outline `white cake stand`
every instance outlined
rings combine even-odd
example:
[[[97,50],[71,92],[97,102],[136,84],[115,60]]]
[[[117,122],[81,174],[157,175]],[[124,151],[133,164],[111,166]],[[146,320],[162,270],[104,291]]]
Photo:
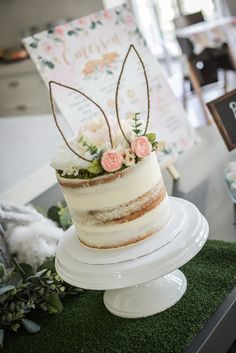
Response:
[[[185,293],[187,284],[185,276],[178,268],[185,264],[197,254],[206,242],[209,231],[208,223],[195,206],[187,201],[178,198],[170,197],[172,205],[172,217],[166,226],[157,234],[137,244],[119,249],[103,250],[97,250],[84,247],[79,241],[74,226],[70,228],[59,243],[56,255],[56,269],[59,275],[67,282],[75,286],[86,289],[101,290],[106,290],[104,294],[104,302],[107,309],[115,315],[127,318],[135,318],[149,316],[160,312],[175,304]]]

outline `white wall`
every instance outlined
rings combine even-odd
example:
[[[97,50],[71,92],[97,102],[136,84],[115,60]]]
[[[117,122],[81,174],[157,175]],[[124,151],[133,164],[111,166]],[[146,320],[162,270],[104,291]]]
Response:
[[[21,38],[25,36],[27,31],[32,27],[37,27],[39,31],[44,29],[49,24],[53,22],[65,19],[67,20],[81,17],[103,9],[103,4],[102,0],[0,0],[0,48],[10,47],[19,44]]]

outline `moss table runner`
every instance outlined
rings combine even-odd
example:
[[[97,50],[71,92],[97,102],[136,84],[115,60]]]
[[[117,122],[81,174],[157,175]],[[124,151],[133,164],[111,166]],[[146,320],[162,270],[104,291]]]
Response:
[[[48,315],[41,312],[34,313],[33,320],[41,324],[41,331],[35,334],[29,334],[22,330],[16,334],[8,333],[5,338],[4,351],[11,353],[132,353],[180,353],[185,349],[211,316],[227,293],[236,282],[236,243],[208,240],[201,252],[192,260],[181,268],[187,278],[188,284],[186,293],[178,303],[164,312],[150,317],[139,319],[123,319],[114,316],[107,311],[103,303],[103,291],[86,291],[79,296],[67,298],[64,302],[64,311],[59,315]]]

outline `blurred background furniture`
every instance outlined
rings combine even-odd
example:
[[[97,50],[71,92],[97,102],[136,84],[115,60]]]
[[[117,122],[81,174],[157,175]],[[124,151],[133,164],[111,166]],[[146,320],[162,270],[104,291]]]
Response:
[[[183,92],[183,103],[186,107],[186,97],[185,82],[190,81],[193,88],[200,101],[202,107],[204,111],[207,122],[209,122],[208,113],[203,99],[201,87],[218,81],[218,70],[221,69],[224,73],[224,90],[227,91],[227,70],[231,70],[235,71],[235,65],[229,45],[226,38],[221,31],[221,22],[217,21],[214,21],[213,26],[209,29],[209,23],[205,21],[202,12],[197,12],[191,14],[178,17],[174,19],[174,23],[177,30],[176,33],[176,37],[184,57]],[[225,24],[229,24],[227,20]],[[209,30],[214,31],[209,33]]]

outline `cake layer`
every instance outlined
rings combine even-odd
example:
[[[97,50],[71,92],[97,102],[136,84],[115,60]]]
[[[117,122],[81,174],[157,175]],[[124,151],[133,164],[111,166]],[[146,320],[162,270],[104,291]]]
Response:
[[[92,209],[89,211],[84,211],[76,210],[71,211],[72,218],[76,220],[81,230],[88,231],[92,231],[93,229],[97,232],[101,233],[105,231],[106,232],[108,228],[107,225],[113,225],[117,224],[119,229],[120,228],[119,224],[126,223],[136,219],[140,217],[145,213],[151,210],[156,207],[165,198],[166,194],[165,186],[161,180],[157,185],[148,192],[141,196],[127,203],[120,205],[116,207],[99,209]]]
[[[89,232],[85,232],[81,229],[80,224],[75,222],[74,225],[78,232],[78,235],[80,242],[89,247],[100,248],[100,249],[113,248],[129,245],[144,239],[156,233],[166,224],[170,217],[171,213],[171,207],[168,198],[167,193],[164,199],[159,206],[148,212],[147,212],[140,217],[134,220],[117,225],[107,225],[105,233],[103,227],[103,232],[95,232],[93,231]]]
[[[64,195],[69,207],[74,210],[78,209],[81,211],[90,211],[91,209],[100,210],[104,208],[115,207],[129,202],[150,191],[162,178],[159,166],[154,152],[139,163],[120,172],[106,175],[89,180],[75,179],[69,179],[58,176],[58,180],[63,189]]]
[[[73,179],[69,179],[58,176],[58,180],[62,187],[63,192],[72,217],[73,222],[77,230],[80,241],[86,245],[91,247],[102,248],[107,248],[127,245],[133,242],[136,242],[149,236],[161,229],[170,217],[171,210],[168,198],[161,174],[158,162],[154,153],[153,153],[137,164],[122,171],[106,175],[89,180]]]

